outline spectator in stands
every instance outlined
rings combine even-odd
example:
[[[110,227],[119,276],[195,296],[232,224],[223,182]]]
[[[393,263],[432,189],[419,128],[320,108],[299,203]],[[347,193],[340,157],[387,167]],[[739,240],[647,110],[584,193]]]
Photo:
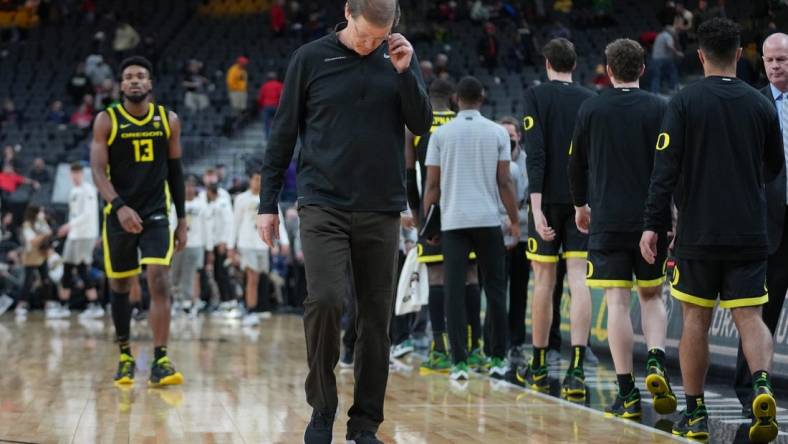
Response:
[[[63,105],[62,101],[58,100],[54,100],[50,105],[50,109],[46,117],[46,122],[52,124],[61,126],[67,124],[69,120],[68,116],[63,109]]]
[[[230,104],[233,110],[237,114],[242,114],[247,108],[248,74],[246,68],[249,62],[248,57],[240,56],[236,59],[236,63],[229,68],[226,77],[226,82]]]
[[[572,40],[572,32],[562,21],[556,20],[548,33],[548,39],[550,40],[558,38],[563,38],[568,40]]]
[[[4,147],[3,154],[3,158],[2,167],[9,166],[15,170],[19,168],[19,163],[16,157],[16,150],[14,146],[9,144]]]
[[[44,159],[40,157],[36,157],[33,162],[33,165],[28,175],[30,179],[41,184],[44,183],[49,183],[51,180],[51,175],[46,166]]]
[[[82,103],[76,111],[71,116],[70,123],[80,129],[87,130],[91,125],[94,117],[93,102],[93,97],[90,95],[85,95]]]
[[[125,53],[137,47],[140,43],[141,39],[139,33],[128,23],[124,22],[120,22],[116,28],[112,47],[118,57],[123,57]]]
[[[260,88],[258,96],[257,104],[263,115],[266,139],[269,138],[271,125],[275,116],[279,103],[283,88],[283,83],[279,80],[276,72],[272,71],[267,74],[267,80]]]
[[[440,53],[435,56],[434,65],[434,73],[437,78],[443,78],[447,80],[451,78],[448,68],[449,60],[448,56],[444,53]]]
[[[187,109],[193,113],[204,110],[210,106],[210,100],[208,94],[211,84],[209,80],[203,74],[203,69],[204,65],[201,61],[194,59],[188,61],[184,78],[182,84],[185,89],[184,103]]]
[[[284,36],[286,29],[286,20],[284,8],[285,2],[284,0],[278,0],[271,6],[270,13],[270,19],[272,32],[275,37],[280,37]]]
[[[498,65],[498,59],[500,46],[496,34],[496,26],[491,22],[486,22],[484,25],[484,35],[477,44],[477,49],[482,66],[486,67],[491,74]]]
[[[6,98],[0,111],[0,126],[8,126],[14,124],[20,126],[23,122],[22,116],[20,112],[16,109],[14,101],[10,98]]]
[[[591,82],[595,90],[601,90],[612,86],[612,82],[607,74],[605,65],[601,64],[598,64],[595,69],[595,76]]]
[[[16,191],[20,185],[27,184],[31,185],[34,189],[38,189],[41,185],[39,183],[16,173],[14,167],[7,163],[3,167],[2,172],[0,172],[0,190],[4,193],[12,193]]]
[[[676,32],[672,20],[669,22],[665,21],[663,29],[654,42],[652,50],[651,77],[651,92],[656,93],[661,93],[663,75],[667,75],[668,88],[668,92],[671,93],[675,91],[678,85],[678,68],[676,58],[683,57],[683,53],[677,48],[675,38]]]
[[[709,7],[707,0],[699,0],[697,9],[692,13],[694,18],[693,27],[694,31],[697,32],[698,27],[704,22],[712,18],[717,17],[725,17],[724,9],[717,7]]]
[[[84,96],[92,91],[89,79],[85,71],[85,62],[80,62],[76,67],[74,72],[67,86],[68,93],[74,105],[78,105],[83,100]]]
[[[693,13],[689,10],[686,7],[683,3],[676,3],[675,10],[676,14],[674,20],[674,26],[679,34],[679,38],[682,48],[685,48],[691,36],[689,35],[693,30]]]
[[[488,6],[484,4],[483,0],[475,0],[472,5],[469,13],[471,20],[477,22],[481,23],[486,21],[490,19],[490,11]]]
[[[107,64],[102,55],[98,54],[93,54],[87,57],[85,64],[85,71],[94,88],[99,86],[107,79],[113,79],[112,68]]]
[[[93,106],[93,110],[104,110],[120,103],[120,92],[117,83],[112,79],[106,79],[96,88],[96,92]]]
[[[432,80],[434,80],[435,76],[433,65],[429,60],[421,60],[420,65],[422,76],[427,87],[431,84]]]

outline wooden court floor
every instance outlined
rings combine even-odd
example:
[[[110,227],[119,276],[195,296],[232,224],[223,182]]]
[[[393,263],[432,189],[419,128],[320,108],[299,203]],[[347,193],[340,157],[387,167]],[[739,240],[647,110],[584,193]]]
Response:
[[[170,354],[177,368],[184,373],[187,382],[181,387],[149,390],[145,385],[151,353],[150,337],[145,321],[134,325],[134,351],[138,367],[137,382],[131,390],[115,389],[111,380],[116,366],[116,348],[112,341],[112,321],[44,321],[39,314],[32,314],[25,323],[17,323],[11,313],[0,318],[0,443],[299,443],[311,412],[304,399],[305,351],[301,318],[281,315],[265,321],[259,329],[244,329],[237,323],[208,319],[174,321]],[[467,386],[458,386],[442,376],[419,377],[417,358],[398,366],[390,375],[385,412],[386,419],[377,436],[387,443],[446,443],[659,443],[676,441],[670,435],[619,420],[605,419],[601,413],[577,407],[503,383],[493,384],[489,379],[473,375]],[[335,428],[335,443],[344,443],[346,413],[352,398],[353,372],[337,370],[341,404]]]

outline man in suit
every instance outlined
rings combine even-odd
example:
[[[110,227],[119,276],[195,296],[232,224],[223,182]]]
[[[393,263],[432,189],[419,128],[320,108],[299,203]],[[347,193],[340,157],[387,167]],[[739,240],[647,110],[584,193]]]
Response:
[[[768,328],[774,334],[779,321],[788,285],[788,201],[786,169],[783,169],[779,176],[767,186],[767,226],[769,242],[769,254],[767,270],[767,281],[769,292],[769,302],[763,306],[763,317]],[[766,73],[770,83],[760,91],[776,105],[779,115],[787,166],[788,164],[788,34],[776,33],[768,37],[763,43],[763,59]],[[740,343],[737,364],[735,386],[738,397],[743,406],[743,414],[747,417],[751,416],[752,379]]]

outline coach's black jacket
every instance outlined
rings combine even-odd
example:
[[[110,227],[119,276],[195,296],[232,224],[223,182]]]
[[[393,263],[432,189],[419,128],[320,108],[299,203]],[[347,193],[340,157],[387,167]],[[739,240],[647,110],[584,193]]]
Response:
[[[644,225],[646,229],[655,231],[664,226],[664,210],[668,207],[672,192],[678,211],[676,253],[678,257],[693,259],[713,259],[726,258],[744,260],[766,259],[768,250],[765,185],[779,175],[785,164],[780,125],[775,107],[756,90],[735,78],[712,76],[686,87],[671,99],[663,121],[662,131],[657,142],[654,168],[646,207]]]
[[[301,47],[293,53],[287,72],[281,101],[273,125],[262,167],[261,214],[276,214],[279,193],[297,141],[301,143],[297,161],[298,206],[313,204],[349,211],[399,212],[407,208],[404,160],[404,135],[406,125],[416,136],[430,132],[432,112],[415,53],[408,71],[399,74],[392,65],[385,41],[375,52],[363,57],[340,42],[335,31],[324,37]],[[337,30],[344,28],[347,23],[338,25]]]

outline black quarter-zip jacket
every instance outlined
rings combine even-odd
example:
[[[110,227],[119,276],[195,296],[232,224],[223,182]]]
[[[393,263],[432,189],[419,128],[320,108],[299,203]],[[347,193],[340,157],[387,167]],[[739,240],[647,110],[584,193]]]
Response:
[[[655,147],[667,103],[661,98],[637,88],[617,88],[606,90],[599,95],[584,102],[579,111],[572,144],[573,148],[569,162],[569,181],[575,207],[588,203],[592,212],[590,231],[592,244],[596,247],[595,236],[602,233],[637,233],[638,240],[643,229],[643,214],[653,167]],[[670,230],[670,225],[661,227],[660,231]],[[669,222],[670,214],[666,213],[662,217]]]
[[[314,204],[349,211],[399,212],[407,208],[404,159],[405,127],[418,136],[429,133],[432,120],[432,110],[420,72],[417,58],[414,53],[409,69],[399,74],[391,63],[386,41],[368,56],[361,56],[341,43],[336,33],[347,25],[339,24],[335,32],[301,47],[293,53],[286,75],[284,89],[262,165],[261,214],[276,214],[284,173],[292,158],[296,142],[301,141],[297,162],[297,202],[299,206]]]
[[[765,184],[778,175],[784,166],[781,129],[775,107],[760,93],[739,79],[713,76],[706,78],[684,88],[671,99],[663,120],[661,132],[656,143],[655,161],[645,210],[644,225],[647,230],[658,230],[669,222],[665,220],[672,193],[678,212],[676,243],[676,256],[689,259],[725,259],[754,260],[765,259],[767,255],[766,208]]]

